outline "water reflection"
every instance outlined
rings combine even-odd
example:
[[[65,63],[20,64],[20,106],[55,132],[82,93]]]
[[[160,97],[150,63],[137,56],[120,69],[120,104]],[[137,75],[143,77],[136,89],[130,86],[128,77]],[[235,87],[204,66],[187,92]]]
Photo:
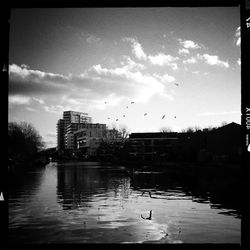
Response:
[[[9,218],[10,242],[49,243],[124,243],[128,242],[167,243],[240,243],[240,210],[237,198],[233,195],[236,191],[230,185],[233,181],[222,182],[217,178],[203,180],[203,176],[192,177],[139,170],[128,169],[121,166],[103,166],[97,163],[90,164],[86,163],[54,164],[49,164],[43,169],[24,175],[15,187],[14,178],[9,190]]]
[[[104,198],[107,199],[110,197],[114,197],[115,198],[120,197],[126,200],[129,196],[130,188],[130,180],[128,176],[118,168],[119,169],[112,169],[107,166],[86,166],[73,165],[69,167],[62,165],[58,166],[57,177],[57,192],[58,202],[63,205],[63,209],[67,209],[78,208],[81,206],[89,206],[89,202],[92,202],[94,197],[102,197],[102,194],[105,194]]]

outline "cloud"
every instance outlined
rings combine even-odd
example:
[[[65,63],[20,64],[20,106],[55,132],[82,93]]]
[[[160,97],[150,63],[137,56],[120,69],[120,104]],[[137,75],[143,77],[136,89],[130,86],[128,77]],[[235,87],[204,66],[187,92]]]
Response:
[[[40,104],[45,104],[44,100],[40,98],[32,97],[32,99]]]
[[[240,114],[240,111],[226,111],[224,112],[208,112],[197,114],[200,116],[211,116],[224,115],[239,114]]]
[[[30,107],[26,107],[26,110],[32,112],[37,112],[37,110],[33,108]]]
[[[124,97],[129,95],[133,96],[134,100],[142,102],[146,102],[151,96],[155,94],[160,93],[164,90],[164,86],[157,79],[150,75],[145,75],[138,71],[134,72],[130,71],[126,66],[118,68],[112,68],[110,69],[104,68],[100,65],[95,65],[88,71],[88,76],[99,76],[101,80],[107,85],[107,89],[109,89],[109,92],[114,92]]]
[[[241,58],[238,58],[237,63],[240,67],[241,64]]]
[[[57,136],[56,132],[48,132],[46,135],[46,137],[49,137],[56,138]]]
[[[199,71],[192,71],[193,74],[199,74],[201,72]]]
[[[192,57],[186,60],[183,60],[183,63],[186,64],[192,64],[197,63],[197,59],[194,57]]]
[[[183,41],[182,39],[178,39],[179,43],[186,49],[198,49],[202,47],[196,43],[195,42],[191,40],[187,40]]]
[[[229,68],[229,66],[228,62],[227,62],[220,60],[218,56],[216,55],[211,55],[207,54],[199,55],[199,54],[197,55],[198,59],[199,59],[210,65],[216,65],[222,67]]]
[[[65,83],[70,84],[69,77],[64,76],[59,74],[47,73],[37,70],[32,70],[25,67],[21,67],[15,64],[9,65],[9,93],[13,94],[21,94],[25,95],[39,92],[48,95],[65,91],[68,87],[68,85],[66,89]]]
[[[92,35],[88,35],[88,37],[86,39],[87,42],[91,44],[99,42],[101,39],[99,37]]]
[[[149,74],[145,74],[141,71],[145,66],[139,63],[134,62],[131,58],[126,56],[122,66],[118,67],[108,68],[104,67],[100,64],[94,65],[79,75],[71,75],[67,76],[43,72],[35,70],[23,68],[15,64],[10,66],[9,87],[9,99],[11,103],[21,104],[25,104],[29,105],[31,101],[38,103],[42,106],[45,111],[55,113],[62,113],[62,111],[68,109],[76,110],[97,108],[102,109],[106,108],[103,102],[109,100],[109,105],[118,105],[123,100],[132,99],[139,102],[146,102],[154,95],[160,94],[167,91],[162,81],[172,81],[171,76],[165,75],[161,79]]]
[[[142,46],[137,40],[137,39],[129,37],[123,38],[123,41],[132,43],[132,52],[138,60],[148,61],[152,64],[155,65],[162,66],[166,65],[171,67],[173,70],[177,70],[178,68],[178,66],[176,62],[175,61],[179,59],[178,57],[174,57],[170,55],[162,54],[164,53],[159,53],[156,55],[147,55],[144,51],[143,47]]]
[[[128,70],[142,70],[146,68],[145,65],[144,65],[140,63],[138,63],[134,61],[128,56],[124,56],[126,55],[123,56],[126,61],[127,62],[122,62],[122,66],[123,64],[125,69],[126,68]]]
[[[122,39],[124,40],[122,41],[126,41],[131,42],[132,48],[132,52],[136,57],[137,59],[142,60],[147,60],[147,56],[143,49],[142,45],[134,38],[127,37]]]
[[[174,62],[179,59],[178,57],[174,57],[170,55],[162,54],[164,53],[159,53],[158,55],[154,56],[148,56],[149,61],[153,64],[155,65],[164,66],[162,65],[167,65],[171,67],[172,67],[173,70],[176,70],[178,68],[177,63]]]
[[[175,77],[171,76],[167,74],[162,75],[164,76],[157,75],[159,74],[154,74],[153,76],[158,79],[163,83],[169,83],[175,81]]]
[[[11,95],[13,96],[9,96],[8,101],[9,99],[9,104],[18,105],[25,105],[30,104],[31,100],[31,98],[26,96],[20,95]]]
[[[29,66],[25,64],[21,64],[21,67],[24,68],[31,68]]]
[[[44,106],[44,110],[51,113],[56,113],[60,114],[63,113],[64,109],[65,111],[65,107],[61,105],[51,105],[49,106]]]
[[[46,147],[47,148],[56,147],[57,146],[57,142],[55,141],[45,141]]]
[[[190,54],[190,51],[188,49],[182,48],[180,50],[179,48],[178,54],[181,55],[185,55]]]
[[[240,46],[241,44],[241,29],[242,28],[238,27],[235,32],[236,44],[236,46]]]

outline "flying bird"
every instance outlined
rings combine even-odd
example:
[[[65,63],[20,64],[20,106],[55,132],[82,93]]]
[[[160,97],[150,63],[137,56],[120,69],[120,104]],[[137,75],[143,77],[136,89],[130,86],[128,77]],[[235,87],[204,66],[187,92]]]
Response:
[[[144,116],[148,115],[146,114],[148,113],[144,113]]]
[[[176,119],[176,116],[173,117]]]
[[[116,119],[117,122],[119,119]]]
[[[134,104],[134,102],[131,102],[131,104]]]
[[[163,115],[162,118],[163,120],[165,117],[165,115]]]
[[[110,117],[106,118],[109,119],[110,119]]]
[[[125,107],[128,108],[128,106]]]
[[[122,116],[125,117],[125,115]]]
[[[107,101],[105,101],[105,104],[107,104]]]
[[[179,84],[177,83],[174,84],[177,86],[179,86]]]

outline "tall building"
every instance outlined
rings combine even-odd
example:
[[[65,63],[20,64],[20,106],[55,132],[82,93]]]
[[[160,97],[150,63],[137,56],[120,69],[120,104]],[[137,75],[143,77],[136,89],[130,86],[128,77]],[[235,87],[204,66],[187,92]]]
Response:
[[[74,124],[81,124],[92,123],[92,119],[93,118],[89,117],[87,113],[78,112],[74,111],[64,111],[63,114],[63,119],[59,119],[57,123],[57,149],[60,151],[62,151],[68,148],[70,144],[71,146],[72,144],[72,136],[68,136],[67,133],[71,134],[70,131],[67,131],[69,125]],[[79,129],[78,125],[75,125],[76,129]],[[66,142],[69,141],[69,143]]]
[[[63,120],[64,120],[66,124],[73,123],[92,123],[92,118],[87,115],[89,114],[80,112],[72,111],[64,111],[63,114]]]
[[[63,119],[59,119],[57,123],[57,150],[59,151],[64,150],[64,144],[65,124]]]

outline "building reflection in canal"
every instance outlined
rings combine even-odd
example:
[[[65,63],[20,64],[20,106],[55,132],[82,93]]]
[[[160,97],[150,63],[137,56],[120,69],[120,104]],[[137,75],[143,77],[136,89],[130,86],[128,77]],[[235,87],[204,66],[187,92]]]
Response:
[[[93,200],[93,196],[97,196],[99,194],[104,194],[108,197],[120,197],[125,199],[129,197],[130,187],[130,180],[129,176],[125,172],[120,169],[115,170],[113,169],[106,170],[110,167],[100,166],[83,166],[73,165],[69,167],[67,166],[58,166],[57,179],[57,188],[58,202],[63,205],[63,209],[71,209],[78,208],[81,206],[90,206],[89,203]]]
[[[94,197],[104,194],[106,198],[111,197],[115,199],[118,198],[126,200],[133,194],[140,196],[147,196],[153,199],[174,199],[191,200],[200,203],[209,203],[211,208],[224,209],[230,210],[222,213],[235,216],[241,218],[240,197],[240,186],[232,180],[228,179],[223,181],[215,176],[209,178],[209,176],[194,176],[191,178],[182,174],[166,174],[159,172],[136,171],[122,167],[112,167],[96,165],[90,166],[81,166],[77,165],[66,166],[62,165],[58,166],[57,177],[57,190],[58,202],[62,205],[63,209],[72,209],[82,207],[90,207]]]

